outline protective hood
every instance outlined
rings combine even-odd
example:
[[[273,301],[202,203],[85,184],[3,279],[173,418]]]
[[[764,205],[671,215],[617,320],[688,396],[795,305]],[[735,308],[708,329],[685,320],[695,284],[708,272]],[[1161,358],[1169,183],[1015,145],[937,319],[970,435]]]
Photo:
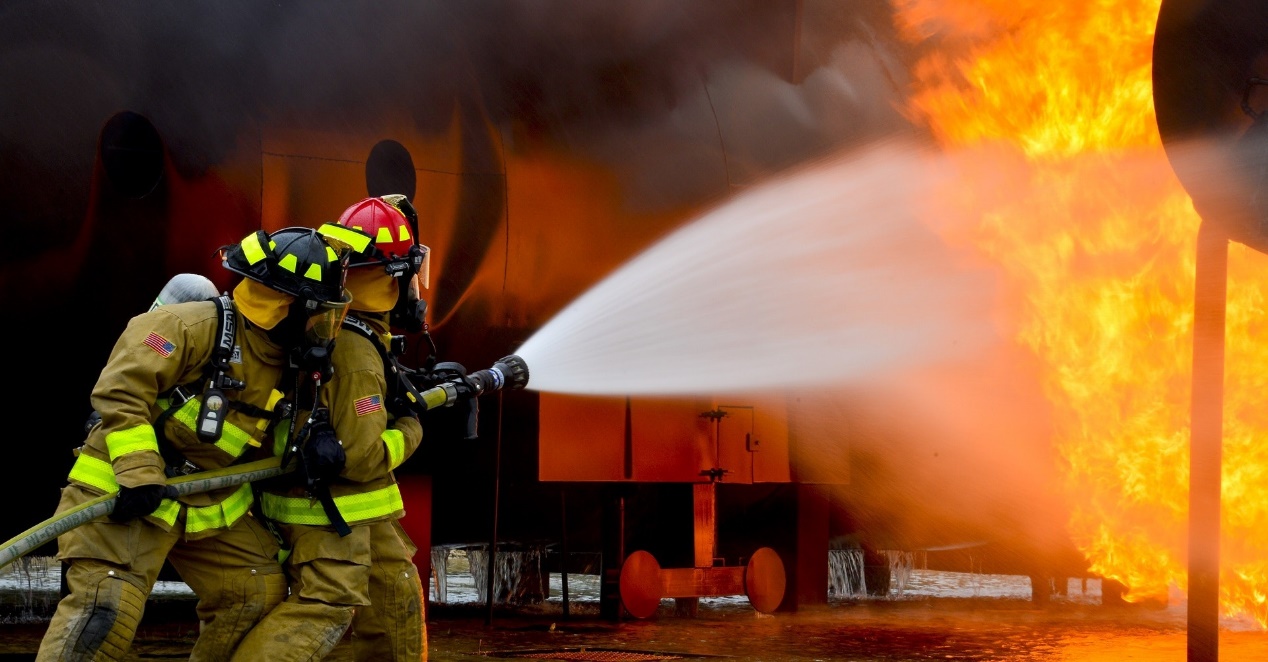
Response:
[[[281,292],[254,280],[243,278],[233,291],[233,298],[240,312],[255,325],[269,331],[277,326],[287,315],[295,297]]]
[[[354,267],[348,269],[345,286],[352,296],[351,310],[370,312],[387,312],[393,309],[399,299],[399,290],[398,279],[388,275],[379,267]]]

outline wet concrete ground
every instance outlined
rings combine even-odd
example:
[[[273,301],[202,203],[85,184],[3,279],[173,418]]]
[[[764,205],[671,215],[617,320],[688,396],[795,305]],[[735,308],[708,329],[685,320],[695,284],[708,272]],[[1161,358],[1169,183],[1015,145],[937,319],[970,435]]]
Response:
[[[1185,661],[1186,640],[1184,623],[1165,611],[1133,607],[1107,608],[1091,605],[1054,603],[1040,610],[1027,601],[1008,598],[928,598],[899,601],[842,602],[796,613],[764,615],[732,605],[702,605],[695,618],[675,616],[670,607],[649,620],[610,622],[597,618],[597,605],[576,604],[569,618],[563,618],[556,605],[497,611],[489,624],[486,608],[473,606],[434,606],[428,620],[429,660],[530,659],[593,660],[706,659],[717,657],[743,662],[835,660],[882,662],[939,660],[1045,662]],[[186,659],[196,635],[196,623],[178,620],[146,623],[132,648],[131,660]],[[1254,631],[1221,631],[1219,655],[1226,662],[1268,660],[1268,634]],[[0,660],[33,660],[45,624],[0,624]]]
[[[792,613],[758,614],[740,597],[704,599],[694,617],[675,615],[673,601],[663,601],[660,611],[648,620],[601,620],[584,576],[570,584],[569,617],[563,615],[556,576],[549,601],[535,605],[499,608],[491,615],[483,604],[472,602],[461,581],[450,582],[449,603],[431,605],[428,616],[429,660],[533,659],[578,660],[726,659],[741,662],[836,660],[883,662],[942,660],[1041,662],[1180,662],[1187,659],[1184,605],[1101,606],[1095,583],[1088,592],[1072,581],[1069,593],[1042,607],[1030,601],[1023,578],[915,571],[901,595],[829,599],[829,604]],[[129,660],[186,660],[196,635],[191,598],[178,592],[155,592]],[[1224,662],[1268,661],[1268,633],[1242,621],[1229,621],[1221,631],[1219,657]],[[48,620],[13,616],[0,623],[0,660],[32,660]]]

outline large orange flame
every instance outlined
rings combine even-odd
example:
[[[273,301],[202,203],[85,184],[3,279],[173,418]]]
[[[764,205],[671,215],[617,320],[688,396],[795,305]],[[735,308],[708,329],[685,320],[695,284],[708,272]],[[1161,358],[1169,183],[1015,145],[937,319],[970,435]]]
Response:
[[[1168,166],[1154,118],[1151,85],[1152,38],[1161,0],[898,0],[900,33],[929,52],[917,65],[909,114],[926,125],[947,152],[960,154],[964,168],[956,208],[973,222],[963,236],[1002,267],[1016,294],[1009,311],[1017,341],[1035,353],[1045,367],[1043,386],[1051,404],[1072,514],[1069,530],[1095,572],[1125,584],[1128,600],[1166,599],[1172,586],[1184,590],[1187,583],[1188,473],[1194,271],[1198,215]],[[1268,515],[1268,475],[1268,402],[1268,344],[1263,341],[1266,257],[1234,243],[1230,253],[1227,327],[1221,595],[1225,615],[1249,615],[1268,628]],[[1006,187],[974,186],[1002,152],[1011,155]]]

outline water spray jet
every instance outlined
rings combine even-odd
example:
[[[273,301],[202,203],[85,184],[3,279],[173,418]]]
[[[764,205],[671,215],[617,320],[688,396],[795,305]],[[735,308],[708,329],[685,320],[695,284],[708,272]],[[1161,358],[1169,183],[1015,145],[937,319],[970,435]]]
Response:
[[[989,317],[996,286],[993,273],[966,265],[925,220],[930,214],[923,206],[946,182],[947,162],[915,143],[896,138],[838,155],[757,186],[708,211],[635,256],[565,307],[518,348],[534,365],[534,391],[591,395],[692,395],[742,392],[775,387],[819,387],[866,381],[909,365],[960,360],[998,341]]]

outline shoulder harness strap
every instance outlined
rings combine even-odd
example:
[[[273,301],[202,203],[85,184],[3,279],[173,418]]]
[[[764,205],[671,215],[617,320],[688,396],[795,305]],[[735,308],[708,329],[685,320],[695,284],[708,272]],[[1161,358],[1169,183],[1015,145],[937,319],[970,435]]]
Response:
[[[378,351],[383,361],[388,390],[386,396],[390,402],[397,402],[418,412],[425,411],[425,407],[420,409],[422,403],[421,393],[409,377],[417,373],[400,362],[395,352],[384,344],[378,334],[363,321],[351,315],[346,315],[343,321],[343,327],[356,331],[370,340]],[[393,337],[394,341],[401,337]]]
[[[206,369],[207,377],[203,390],[203,397],[196,425],[196,432],[199,439],[204,442],[213,443],[221,438],[228,401],[224,393],[225,389],[239,390],[245,387],[244,383],[229,376],[230,361],[233,355],[236,337],[236,311],[228,295],[220,295],[214,299],[218,313],[216,343]]]

